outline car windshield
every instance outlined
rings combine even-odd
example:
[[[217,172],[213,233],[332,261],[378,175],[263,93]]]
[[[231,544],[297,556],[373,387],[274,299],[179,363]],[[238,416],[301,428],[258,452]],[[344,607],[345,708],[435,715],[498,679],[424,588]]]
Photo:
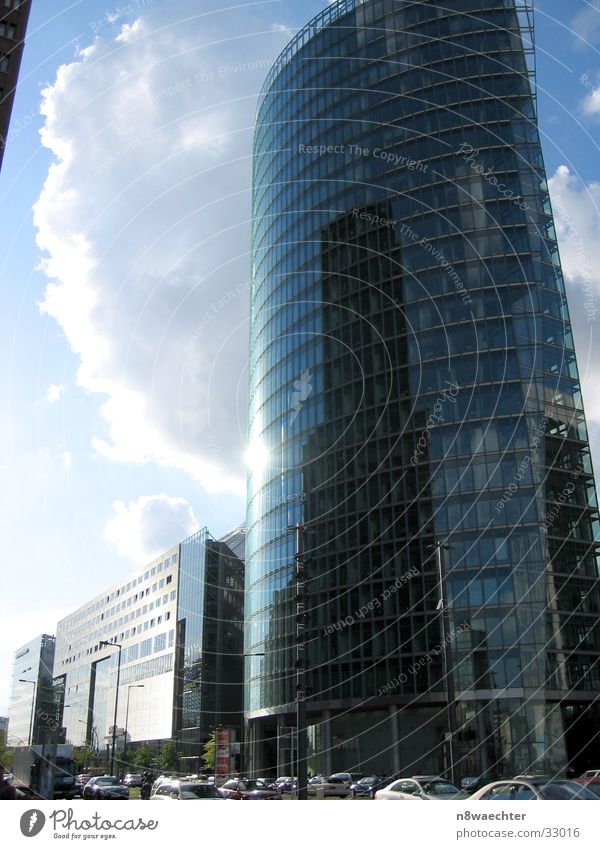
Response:
[[[598,797],[583,786],[578,787],[575,785],[552,782],[538,788],[539,792],[541,798],[547,800],[597,800]]]
[[[203,784],[191,784],[187,785],[181,785],[181,799],[197,799],[220,798],[216,789],[213,785]]]
[[[120,785],[116,777],[104,777],[96,779],[96,784],[101,786],[105,786]]]
[[[362,785],[371,785],[375,784],[380,780],[375,776],[365,778],[361,779],[358,783]]]
[[[449,782],[438,780],[440,781],[431,781],[423,783],[423,789],[425,793],[435,795],[456,794],[460,792],[454,785]]]

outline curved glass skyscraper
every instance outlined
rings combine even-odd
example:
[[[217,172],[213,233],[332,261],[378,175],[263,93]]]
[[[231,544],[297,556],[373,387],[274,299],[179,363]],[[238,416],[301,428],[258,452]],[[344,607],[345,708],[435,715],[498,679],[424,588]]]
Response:
[[[304,524],[308,579],[304,623],[308,669],[309,769],[386,774],[426,772],[466,775],[560,770],[599,762],[600,649],[596,495],[575,354],[536,118],[530,3],[513,0],[343,0],[328,7],[293,39],[276,63],[261,95],[255,141],[253,267],[251,306],[250,459],[246,586],[246,713],[253,770],[290,769],[296,696],[295,523]],[[439,570],[445,578],[445,623],[440,602]]]

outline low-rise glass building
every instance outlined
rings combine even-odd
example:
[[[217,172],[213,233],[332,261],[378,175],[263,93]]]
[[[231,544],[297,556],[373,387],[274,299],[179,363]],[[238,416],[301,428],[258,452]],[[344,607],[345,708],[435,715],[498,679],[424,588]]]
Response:
[[[56,727],[56,706],[53,685],[53,668],[55,653],[55,636],[43,634],[18,649],[14,655],[9,713],[9,744],[17,746],[42,745],[46,742],[49,730]]]
[[[204,529],[89,601],[58,624],[54,679],[62,679],[64,692],[63,724],[67,741],[77,744],[87,743],[101,753],[112,741],[119,655],[121,660],[117,722],[117,748],[122,751],[126,731],[127,744],[173,742],[191,769],[213,727],[224,726],[241,729],[243,653],[243,560]]]

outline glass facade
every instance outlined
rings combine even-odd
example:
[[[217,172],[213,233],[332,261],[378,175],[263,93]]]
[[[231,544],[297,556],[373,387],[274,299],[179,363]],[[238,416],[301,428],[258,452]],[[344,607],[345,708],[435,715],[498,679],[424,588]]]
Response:
[[[153,741],[170,739],[172,735],[174,658],[179,562],[179,546],[175,546],[147,565],[92,599],[58,624],[54,676],[64,680],[63,721],[68,742],[78,745],[88,741],[95,750],[104,752],[107,744],[111,744],[119,648],[100,645],[101,641],[116,643],[122,646],[119,698],[117,722],[118,733],[117,746],[122,747],[129,685],[143,685],[143,689],[131,691],[127,728],[129,741]]]
[[[205,528],[90,601],[58,624],[54,674],[62,689],[62,722],[68,742],[81,745],[87,740],[96,751],[104,752],[112,740],[119,648],[100,644],[103,640],[121,645],[121,660],[116,749],[122,750],[127,719],[127,745],[174,740],[181,755],[198,757],[200,746],[216,723],[241,728],[242,707],[243,599],[244,564],[223,541],[215,541]],[[232,543],[240,542],[231,534]]]
[[[53,685],[53,667],[55,652],[55,637],[43,634],[22,647],[15,653],[14,661],[9,712],[9,742],[14,746],[42,745],[49,729],[56,727],[56,709]]]
[[[215,541],[205,529],[182,543],[177,632],[177,658],[176,701],[178,740],[185,746],[186,757],[197,758],[201,745],[207,741],[212,730],[220,726],[236,728],[239,740],[243,710],[243,612],[244,564],[223,541]]]
[[[457,697],[458,730],[453,743],[458,775],[585,768],[600,752],[593,729],[600,717],[594,702],[600,694],[600,614],[597,501],[574,347],[537,125],[531,4],[512,0],[451,0],[399,4],[390,0],[347,0],[330,6],[292,41],[270,74],[260,100],[255,141],[246,591],[247,713],[255,769],[272,769],[279,730],[294,721],[296,632],[293,523],[308,528],[307,642],[312,766],[316,771],[439,771],[449,768],[443,641],[448,642]],[[449,631],[442,633],[437,570],[432,545],[444,543]]]

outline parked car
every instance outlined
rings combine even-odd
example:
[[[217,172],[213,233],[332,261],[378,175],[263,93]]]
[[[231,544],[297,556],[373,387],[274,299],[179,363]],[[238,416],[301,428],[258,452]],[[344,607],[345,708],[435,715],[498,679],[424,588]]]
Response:
[[[600,797],[600,777],[593,777],[591,778],[584,778],[574,779],[575,782],[584,786],[590,791],[596,795]]]
[[[36,799],[44,801],[45,799],[35,791],[31,787],[22,785],[11,785],[14,787],[15,797],[16,799],[25,800],[34,800]]]
[[[229,779],[220,789],[221,794],[225,799],[248,800],[267,800],[280,799],[281,797],[277,791],[271,790],[262,780],[254,779]]]
[[[155,795],[151,796],[151,800],[163,801],[178,800],[223,800],[224,798],[216,787],[212,784],[205,782],[174,781],[172,782],[165,782],[160,785]]]
[[[359,781],[352,784],[350,788],[350,791],[353,798],[362,797],[368,797],[373,799],[376,791],[384,786],[385,780],[379,776],[369,776],[360,779]]]
[[[589,769],[591,770],[587,770],[579,777],[582,778],[600,778],[600,769]]]
[[[83,792],[83,799],[100,799],[127,800],[129,797],[129,788],[120,783],[115,776],[101,776],[91,778],[85,786]]]
[[[333,774],[329,778],[330,782],[332,779],[334,782],[341,781],[349,786],[350,788],[355,781],[356,777],[351,775],[350,773],[342,772]]]
[[[471,794],[480,789],[491,781],[492,776],[485,776],[481,775],[479,776],[475,776],[463,777],[460,782],[460,789],[468,794]]]
[[[77,775],[74,778],[74,788],[73,795],[77,797],[83,798],[83,792],[84,788],[90,777],[86,775],[85,776]]]
[[[331,776],[327,778],[323,776],[316,776],[309,780],[307,786],[307,792],[309,796],[318,796],[322,795],[325,798],[347,798],[350,794],[350,787],[347,782],[336,776]]]
[[[468,798],[468,794],[460,790],[450,782],[438,776],[413,776],[415,777],[398,779],[375,793],[375,800],[459,800]]]
[[[571,780],[540,778],[520,778],[514,779],[492,782],[470,796],[469,801],[481,800],[486,801],[517,801],[540,800],[600,800],[600,798],[593,793],[583,785]]]
[[[277,779],[272,784],[268,784],[269,788],[282,794],[284,793],[288,794],[296,791],[297,787],[296,778],[289,776],[285,776]]]
[[[142,787],[142,778],[141,774],[126,774],[123,780],[123,785],[129,787]]]
[[[176,776],[172,776],[161,775],[155,779],[153,783],[151,788],[150,797],[154,795],[159,787],[162,783],[171,782],[177,780]]]

